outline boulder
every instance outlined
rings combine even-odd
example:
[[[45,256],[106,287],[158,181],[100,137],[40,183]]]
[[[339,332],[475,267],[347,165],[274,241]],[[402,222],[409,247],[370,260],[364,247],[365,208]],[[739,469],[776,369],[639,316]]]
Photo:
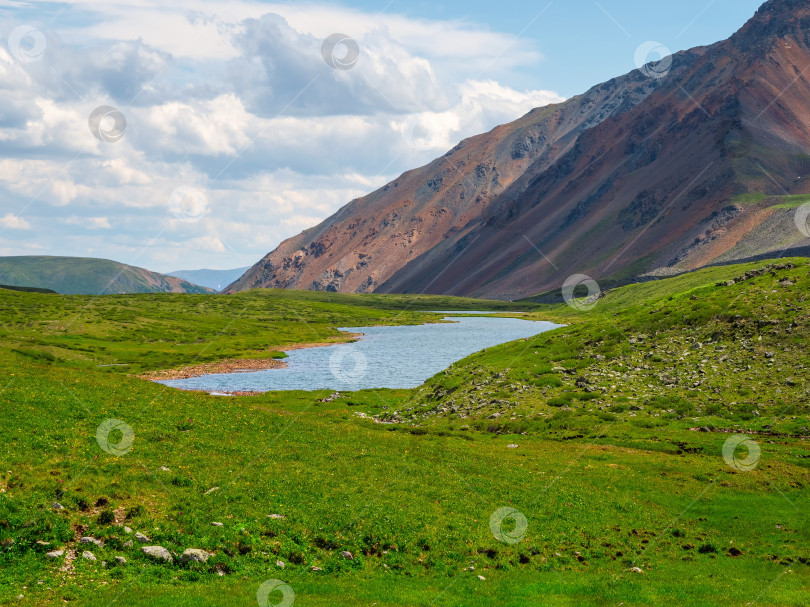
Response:
[[[118,565],[126,565],[127,561],[126,561],[125,557],[121,556],[115,556],[115,560]]]
[[[82,556],[83,558],[91,561],[95,561],[97,560],[93,553],[88,551],[83,551]]]
[[[181,563],[197,562],[201,563],[205,563],[208,559],[210,557],[210,553],[200,549],[190,548],[185,550],[182,554],[179,559]]]
[[[86,536],[79,539],[80,543],[90,544],[90,543],[95,545],[99,547],[103,547],[103,542],[99,539],[90,536]]]
[[[149,543],[150,539],[146,536],[140,532],[136,532],[134,538],[140,543]]]
[[[173,562],[173,558],[170,552],[165,548],[161,546],[145,546],[141,548],[143,553],[148,556],[157,560],[161,560],[167,562]]]
[[[55,559],[60,557],[64,554],[65,550],[55,550],[53,551],[45,553],[48,558]]]
[[[341,553],[341,557],[347,560],[353,560],[353,555],[351,552],[347,551],[342,551]]]

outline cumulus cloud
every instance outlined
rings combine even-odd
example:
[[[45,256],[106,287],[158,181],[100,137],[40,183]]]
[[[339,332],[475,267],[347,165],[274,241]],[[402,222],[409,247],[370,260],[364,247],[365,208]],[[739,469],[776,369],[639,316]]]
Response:
[[[30,224],[24,219],[18,216],[10,214],[6,214],[4,217],[0,217],[0,228],[16,230],[30,230],[31,228]]]
[[[265,3],[252,0],[235,0],[225,10],[214,0],[140,1],[136,4],[85,0],[66,0],[58,19],[37,15],[35,4],[10,5],[0,31],[6,42],[16,26],[29,23],[41,31],[47,48],[35,61],[20,61],[11,50],[0,44],[0,175],[0,227],[10,231],[0,238],[0,250],[24,254],[39,245],[52,254],[97,255],[168,272],[181,266],[234,267],[252,264],[283,240],[334,213],[341,205],[378,187],[408,169],[425,163],[466,138],[517,118],[535,107],[562,100],[553,91],[513,89],[499,76],[543,60],[532,44],[467,22],[414,19],[392,14],[377,15],[334,5]],[[355,38],[361,53],[351,70],[332,69],[321,55],[322,40],[338,30]],[[90,114],[101,105],[117,108],[124,121],[103,128],[121,130],[120,141],[109,140],[88,122]],[[191,212],[178,202],[177,192],[200,191],[205,201],[203,212]],[[13,234],[33,226],[38,230],[22,240]],[[498,78],[492,76],[493,57],[497,57]]]

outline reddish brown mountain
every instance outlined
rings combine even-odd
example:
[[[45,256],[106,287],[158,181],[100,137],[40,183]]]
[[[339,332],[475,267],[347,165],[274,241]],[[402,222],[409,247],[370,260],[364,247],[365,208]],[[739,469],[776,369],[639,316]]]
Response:
[[[464,141],[430,165],[408,172],[376,192],[352,202],[319,225],[283,243],[228,288],[229,293],[260,286],[354,292],[424,292],[515,299],[559,287],[570,274],[583,273],[598,279],[674,273],[706,265],[810,244],[794,224],[795,206],[804,200],[786,195],[810,194],[810,104],[810,3],[803,0],[771,0],[730,40],[676,54],[664,78],[648,77],[649,70],[638,70],[597,87],[562,104],[536,109],[517,121]]]

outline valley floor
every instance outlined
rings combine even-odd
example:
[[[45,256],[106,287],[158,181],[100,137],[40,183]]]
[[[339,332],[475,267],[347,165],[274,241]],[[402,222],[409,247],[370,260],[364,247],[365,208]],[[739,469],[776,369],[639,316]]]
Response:
[[[231,296],[169,295],[78,297],[0,291],[0,602],[27,605],[249,605],[261,598],[264,605],[482,606],[487,605],[806,605],[810,583],[808,500],[810,496],[810,393],[808,389],[810,266],[803,258],[716,268],[612,291],[591,310],[443,298],[259,292]],[[486,350],[457,363],[414,390],[373,390],[350,393],[292,392],[230,397],[178,391],[137,378],[142,374],[231,359],[278,359],[284,343],[327,342],[340,336],[334,327],[426,322],[428,309],[516,309],[567,324],[566,328]],[[206,562],[180,562],[189,547],[209,552]],[[143,546],[165,547],[171,563],[144,553]]]

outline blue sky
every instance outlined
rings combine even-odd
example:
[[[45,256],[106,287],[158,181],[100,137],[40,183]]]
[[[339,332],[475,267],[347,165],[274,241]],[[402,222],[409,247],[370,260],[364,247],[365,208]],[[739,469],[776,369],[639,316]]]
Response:
[[[160,271],[206,267],[223,269],[251,265],[285,239],[325,218],[348,201],[375,189],[406,170],[430,161],[461,139],[517,118],[536,106],[559,101],[636,68],[635,50],[651,40],[673,51],[725,39],[755,13],[760,0],[684,0],[668,4],[631,0],[503,1],[310,3],[194,0],[71,0],[59,3],[0,0],[0,197],[0,255],[50,254],[106,257]],[[336,32],[350,37],[359,53],[355,61],[349,46],[337,45],[334,55],[323,56],[323,41]],[[91,124],[90,114],[103,117]]]

